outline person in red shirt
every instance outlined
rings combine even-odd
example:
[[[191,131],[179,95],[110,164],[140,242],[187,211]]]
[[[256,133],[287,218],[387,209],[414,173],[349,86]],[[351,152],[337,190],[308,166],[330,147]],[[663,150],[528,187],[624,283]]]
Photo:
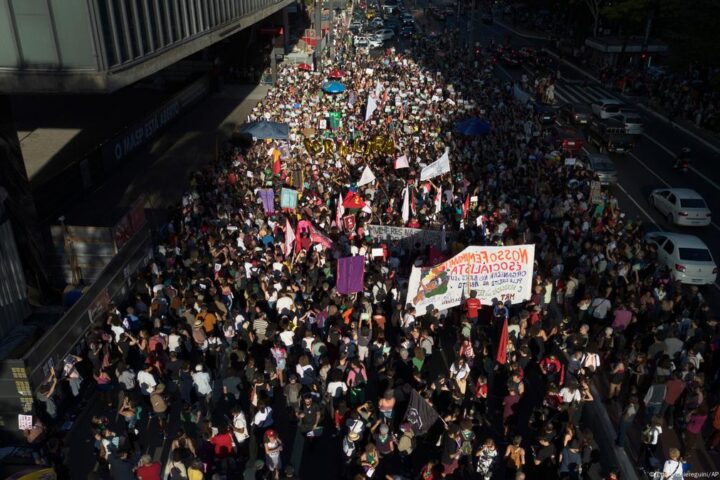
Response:
[[[225,459],[234,453],[234,443],[230,432],[226,425],[220,428],[219,433],[212,437],[210,441],[213,445],[216,459]]]
[[[140,459],[137,467],[135,470],[136,478],[139,480],[161,480],[161,466],[159,462],[153,462],[150,455],[143,455]]]
[[[470,297],[465,302],[465,308],[468,319],[474,324],[477,320],[479,315],[479,311],[482,305],[480,300],[476,298],[477,296],[477,291],[474,290],[470,292]]]

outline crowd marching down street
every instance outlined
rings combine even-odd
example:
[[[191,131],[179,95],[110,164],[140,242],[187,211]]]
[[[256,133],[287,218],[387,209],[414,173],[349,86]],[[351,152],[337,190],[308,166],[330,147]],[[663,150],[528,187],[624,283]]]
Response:
[[[282,64],[278,81],[240,129],[232,147],[192,175],[191,186],[163,230],[152,263],[142,275],[127,305],[113,306],[87,336],[88,354],[63,372],[74,386],[93,381],[108,412],[93,419],[98,471],[114,479],[309,478],[344,478],[413,479],[620,478],[614,465],[601,465],[597,441],[585,422],[586,403],[601,402],[622,412],[615,441],[623,447],[631,430],[642,432],[639,466],[677,480],[691,467],[697,447],[720,445],[720,413],[710,407],[720,365],[717,320],[698,289],[674,283],[668,271],[655,265],[656,252],[642,240],[641,223],[625,216],[609,191],[591,192],[594,175],[579,158],[568,160],[528,104],[517,99],[512,86],[493,77],[491,65],[459,48],[459,33],[413,38],[402,51],[391,48],[375,55],[341,41],[319,70]],[[39,393],[46,415],[53,418],[60,379],[52,374]],[[145,427],[171,445],[167,459],[147,455]],[[331,445],[327,469],[309,464],[314,444]],[[682,439],[681,449],[663,447],[662,437],[673,428]],[[346,21],[337,21],[335,39],[345,39]]]

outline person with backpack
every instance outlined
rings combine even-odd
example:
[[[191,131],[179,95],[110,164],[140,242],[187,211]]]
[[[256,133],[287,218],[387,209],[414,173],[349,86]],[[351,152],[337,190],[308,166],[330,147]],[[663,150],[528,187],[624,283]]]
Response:
[[[641,466],[645,466],[649,461],[649,459],[655,457],[656,454],[660,436],[663,432],[662,427],[662,420],[659,416],[654,416],[649,423],[645,426],[641,432],[641,450],[638,462]]]

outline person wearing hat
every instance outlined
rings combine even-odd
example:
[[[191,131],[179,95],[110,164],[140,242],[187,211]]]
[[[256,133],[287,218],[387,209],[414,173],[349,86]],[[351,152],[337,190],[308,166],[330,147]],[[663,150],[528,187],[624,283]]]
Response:
[[[360,439],[360,434],[354,431],[349,431],[343,438],[342,445],[342,449],[344,457],[343,468],[343,476],[345,476],[348,469],[357,459],[357,443]]]
[[[272,429],[267,429],[263,438],[263,445],[266,457],[265,463],[269,471],[272,472],[272,477],[277,480],[280,478],[280,471],[282,467],[281,453],[283,449],[283,444],[276,432]]]

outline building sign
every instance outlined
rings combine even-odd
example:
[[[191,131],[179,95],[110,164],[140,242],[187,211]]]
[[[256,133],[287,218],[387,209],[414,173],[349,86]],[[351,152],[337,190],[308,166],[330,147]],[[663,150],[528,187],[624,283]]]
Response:
[[[172,100],[150,114],[118,137],[109,142],[103,146],[103,156],[110,165],[118,163],[147,142],[152,138],[166,125],[180,114],[181,110],[181,104],[179,100]]]

